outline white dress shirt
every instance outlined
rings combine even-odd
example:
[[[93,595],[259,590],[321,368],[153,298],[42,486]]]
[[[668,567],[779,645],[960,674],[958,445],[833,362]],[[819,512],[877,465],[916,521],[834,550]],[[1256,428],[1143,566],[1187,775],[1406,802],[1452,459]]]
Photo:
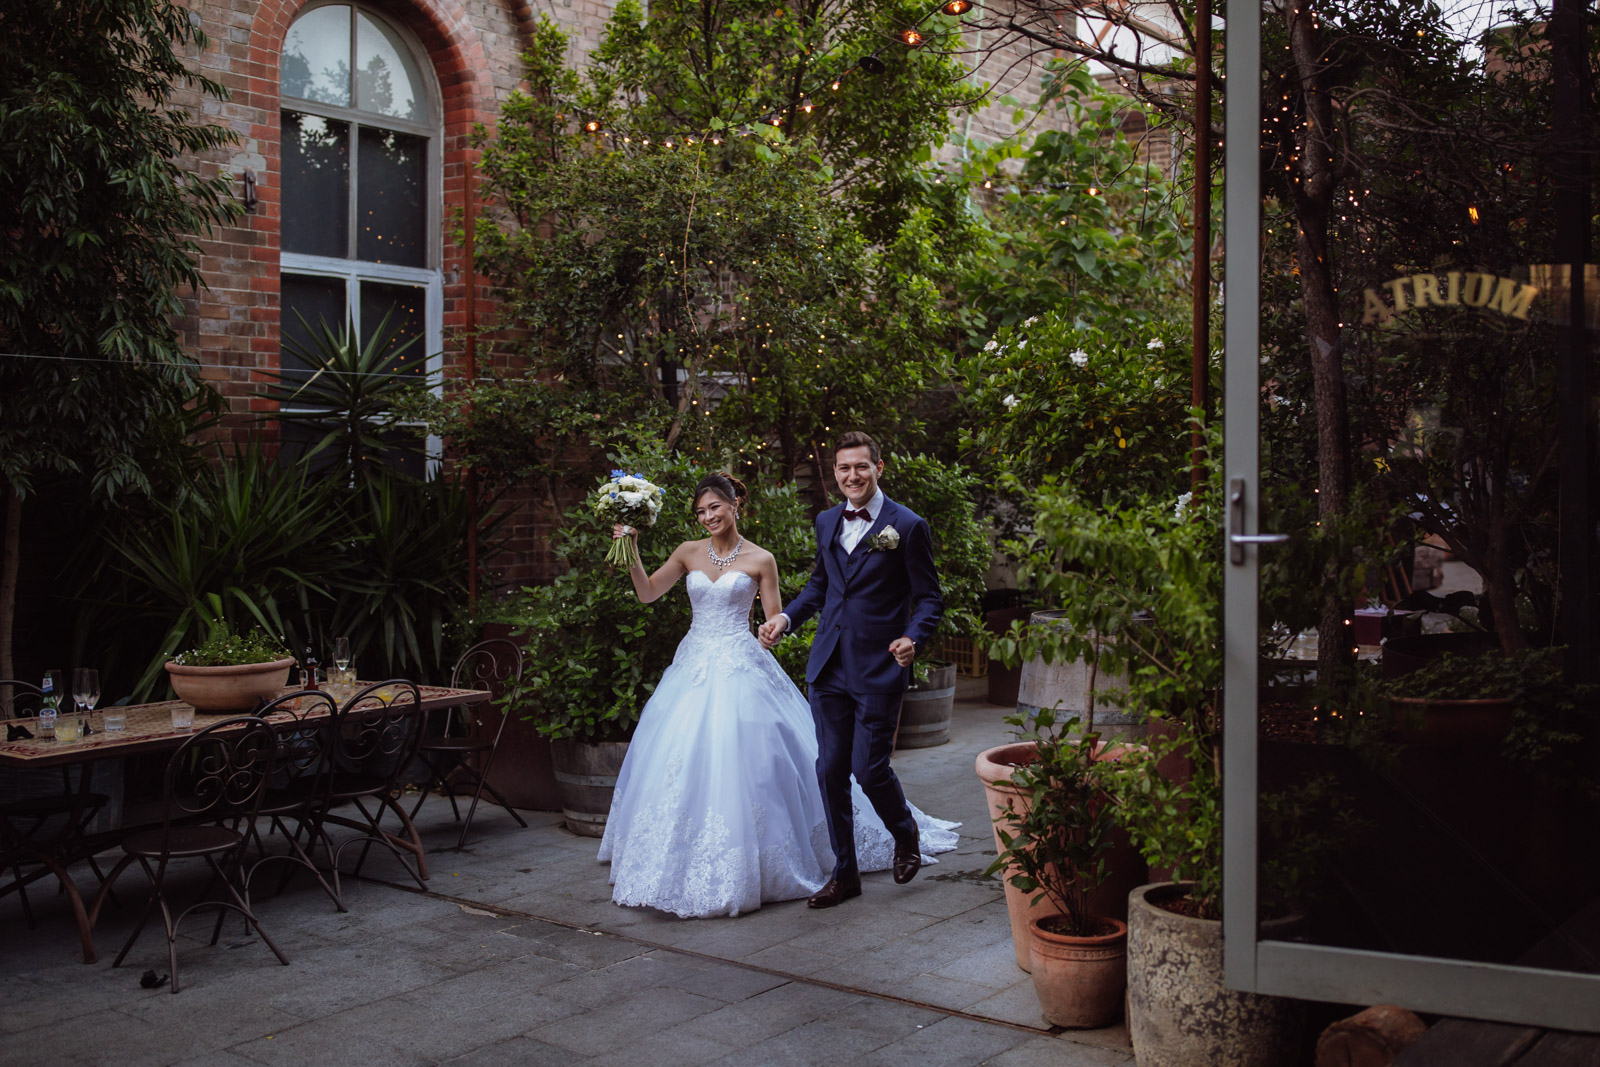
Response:
[[[871,517],[865,521],[858,519],[841,519],[839,535],[841,545],[848,556],[866,535],[881,513],[886,499],[880,487],[865,507]],[[847,500],[846,507],[850,507]]]

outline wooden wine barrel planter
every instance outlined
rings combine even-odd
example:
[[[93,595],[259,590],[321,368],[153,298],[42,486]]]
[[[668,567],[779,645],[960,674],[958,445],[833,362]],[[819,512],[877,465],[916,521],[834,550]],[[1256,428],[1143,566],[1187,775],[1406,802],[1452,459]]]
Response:
[[[602,837],[628,742],[583,742],[563,740],[552,742],[554,773],[560,795],[562,811],[567,828],[579,836]]]
[[[954,702],[956,671],[955,664],[934,661],[924,682],[908,689],[902,702],[895,745],[898,749],[934,747],[948,742]]]
[[[1023,662],[1016,706],[1019,714],[1032,715],[1043,709],[1054,709],[1058,719],[1073,715],[1085,719],[1090,689],[1090,666],[1082,661],[1050,663],[1036,657]],[[1126,678],[1100,670],[1094,677],[1093,691],[1095,695],[1093,727],[1105,737],[1142,738],[1148,731],[1147,716],[1141,712],[1122,710],[1105,698],[1105,692],[1126,687]],[[1030,618],[1030,627],[1066,627],[1061,611],[1035,611]]]

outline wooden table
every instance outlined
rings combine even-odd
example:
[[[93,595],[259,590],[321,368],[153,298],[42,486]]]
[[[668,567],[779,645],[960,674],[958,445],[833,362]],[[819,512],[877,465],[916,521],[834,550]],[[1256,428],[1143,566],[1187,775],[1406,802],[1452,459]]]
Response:
[[[36,737],[17,741],[0,741],[0,767],[23,768],[51,768],[83,763],[76,802],[68,818],[75,822],[81,815],[83,803],[90,793],[91,765],[97,761],[137,754],[174,752],[194,731],[177,732],[171,726],[171,710],[189,706],[174,700],[122,707],[127,723],[124,731],[108,733],[100,726],[100,711],[96,716],[96,733],[69,743]],[[58,857],[42,853],[34,857],[55,874],[73,907],[86,963],[96,962],[91,923],[79,892],[65,868],[68,862],[83,855]],[[485,690],[419,686],[422,712],[485,702],[493,695]],[[195,712],[194,732],[241,713],[210,714]],[[325,704],[319,701],[307,717],[313,720],[326,717]],[[274,713],[268,720],[290,721],[288,714]],[[36,719],[18,720],[37,733]],[[114,844],[114,839],[106,839],[104,848]],[[372,683],[357,682],[356,690]]]

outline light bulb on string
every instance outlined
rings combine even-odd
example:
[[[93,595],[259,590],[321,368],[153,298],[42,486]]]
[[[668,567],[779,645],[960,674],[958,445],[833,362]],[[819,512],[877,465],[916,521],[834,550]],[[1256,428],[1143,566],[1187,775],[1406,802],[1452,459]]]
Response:
[[[841,81],[838,79],[834,79],[830,85],[830,89],[833,91],[839,91],[841,87]]]
[[[924,36],[915,28],[907,28],[898,35],[901,42],[911,48],[917,48],[924,40]]]
[[[940,9],[946,14],[953,17],[958,17],[973,7],[972,3],[968,0],[950,0]]]
[[[812,112],[814,106],[808,96],[802,95],[799,106],[802,111],[808,114]]]

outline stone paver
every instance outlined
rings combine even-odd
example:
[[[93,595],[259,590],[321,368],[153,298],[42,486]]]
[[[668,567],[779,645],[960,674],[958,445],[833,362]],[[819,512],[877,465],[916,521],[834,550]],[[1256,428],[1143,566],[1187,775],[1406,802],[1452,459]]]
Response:
[[[1028,976],[1015,967],[1000,884],[982,874],[992,856],[992,838],[972,761],[978,751],[1005,740],[1004,710],[981,703],[982,684],[963,681],[950,745],[897,754],[895,763],[910,797],[927,812],[964,821],[961,847],[900,888],[884,873],[866,876],[864,897],[821,913],[788,901],[734,919],[688,920],[611,905],[605,867],[594,860],[597,842],[569,835],[551,813],[530,813],[526,831],[493,808],[481,809],[468,848],[454,851],[449,804],[430,800],[419,821],[434,870],[427,894],[417,891],[389,857],[374,851],[362,878],[344,880],[349,914],[338,914],[315,884],[299,878],[283,896],[257,901],[263,924],[292,961],[286,968],[232,917],[214,948],[205,916],[192,918],[179,945],[183,993],[139,988],[143,969],[168,970],[158,925],[148,929],[120,970],[108,967],[143,900],[133,876],[118,885],[124,908],[106,910],[96,935],[103,961],[84,966],[61,898],[37,890],[32,897],[40,929],[27,930],[14,897],[0,898],[0,963],[9,981],[0,1008],[0,1064],[210,1064],[232,1067],[304,1063],[502,1065],[830,1064],[1102,1067],[1132,1062],[1124,1028],[1059,1034],[1043,1023]]]

